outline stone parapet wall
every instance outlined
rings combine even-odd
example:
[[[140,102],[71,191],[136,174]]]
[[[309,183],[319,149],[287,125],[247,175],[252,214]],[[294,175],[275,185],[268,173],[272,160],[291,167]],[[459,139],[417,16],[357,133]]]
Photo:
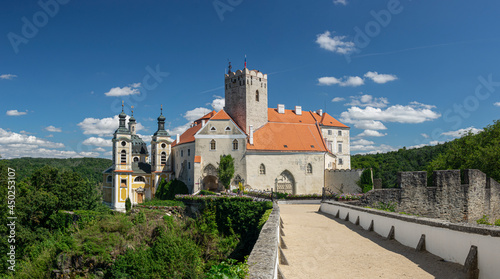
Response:
[[[332,192],[339,193],[361,193],[361,188],[357,184],[364,170],[364,169],[339,170],[334,170],[326,169],[325,172],[325,187]]]
[[[453,170],[435,171],[433,174],[433,186],[428,187],[427,182],[427,172],[402,172],[398,173],[398,182],[399,188],[391,189],[376,189],[369,192],[360,200],[363,205],[376,206],[380,201],[387,204],[393,202],[397,203],[397,211],[429,217],[447,220],[454,222],[474,222],[479,219],[484,215],[489,215],[491,222],[500,218],[500,184],[487,176],[479,170],[470,169],[472,170],[466,170],[461,174],[459,170]]]

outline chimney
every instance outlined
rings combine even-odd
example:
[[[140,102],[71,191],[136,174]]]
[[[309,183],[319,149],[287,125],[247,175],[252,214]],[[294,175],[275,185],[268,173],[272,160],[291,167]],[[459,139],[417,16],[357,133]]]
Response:
[[[283,114],[285,113],[285,105],[283,104],[278,104],[278,113]]]
[[[176,136],[176,144],[179,144],[180,140],[180,136],[178,133]]]
[[[321,109],[319,109],[316,111],[317,115],[318,113],[321,117],[323,113],[323,110]]]
[[[295,106],[295,111],[296,115],[302,115],[302,107],[300,106]]]
[[[201,123],[202,125],[202,127],[204,127],[206,123],[206,120],[203,119]]]
[[[253,135],[254,131],[253,129],[253,125],[250,125],[249,128],[250,131],[249,136],[249,142],[252,146],[254,144],[253,139]]]

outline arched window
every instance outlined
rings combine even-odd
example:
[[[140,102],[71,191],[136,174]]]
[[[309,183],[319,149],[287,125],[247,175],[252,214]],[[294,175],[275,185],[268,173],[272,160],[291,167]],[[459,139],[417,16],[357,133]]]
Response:
[[[261,164],[259,170],[259,172],[261,175],[265,175],[266,173],[265,165],[263,164]]]
[[[139,158],[138,157],[134,157],[133,161],[136,162],[140,161],[139,160]]]
[[[312,174],[312,165],[309,163],[307,166],[307,172],[308,174]]]
[[[112,176],[110,175],[108,176],[107,177],[107,182],[110,183],[112,182]]]
[[[234,185],[239,186],[239,183],[242,182],[242,177],[241,179],[240,175],[236,175],[235,179],[234,180]]]
[[[126,164],[126,152],[127,151],[123,150],[121,152],[121,164]]]
[[[259,92],[257,89],[255,97],[257,102],[259,102]]]
[[[234,139],[236,140],[233,140],[233,150],[238,150],[239,146],[238,145],[238,140]]]
[[[145,178],[141,176],[139,176],[135,178],[134,181],[135,182],[146,182]]]
[[[225,131],[231,131],[231,129],[228,125],[225,129]]]
[[[167,153],[163,152],[161,154],[161,165],[165,165],[166,163],[166,154]]]
[[[210,143],[210,150],[216,150],[216,142],[213,138]]]

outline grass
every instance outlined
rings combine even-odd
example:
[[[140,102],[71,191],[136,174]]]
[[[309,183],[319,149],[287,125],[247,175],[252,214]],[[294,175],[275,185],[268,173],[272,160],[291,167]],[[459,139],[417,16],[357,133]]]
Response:
[[[179,206],[184,208],[185,206],[185,205],[182,201],[174,200],[164,200],[155,199],[147,201],[146,201],[139,205],[146,206]]]

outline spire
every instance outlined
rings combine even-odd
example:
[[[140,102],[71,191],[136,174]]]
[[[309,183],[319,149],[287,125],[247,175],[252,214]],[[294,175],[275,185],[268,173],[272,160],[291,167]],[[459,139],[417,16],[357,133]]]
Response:
[[[132,122],[134,122],[135,124],[136,121],[134,117],[133,118],[133,114],[134,110],[133,112],[134,106],[131,106],[131,117],[129,119],[129,123]]]
[[[158,120],[158,129],[155,133],[154,135],[163,136],[169,136],[167,131],[165,131],[165,118],[162,113],[163,111],[163,107],[161,104],[161,111],[160,115],[157,120]]]
[[[126,123],[125,125],[126,120],[126,116],[127,116],[124,111],[124,101],[122,101],[122,110],[120,114],[119,115],[119,127],[116,131],[115,133],[119,132],[122,133],[128,133],[129,131],[130,130],[126,129]]]
[[[232,68],[230,60],[228,63],[229,63],[228,68],[228,73],[229,75],[232,71],[231,70]]]

